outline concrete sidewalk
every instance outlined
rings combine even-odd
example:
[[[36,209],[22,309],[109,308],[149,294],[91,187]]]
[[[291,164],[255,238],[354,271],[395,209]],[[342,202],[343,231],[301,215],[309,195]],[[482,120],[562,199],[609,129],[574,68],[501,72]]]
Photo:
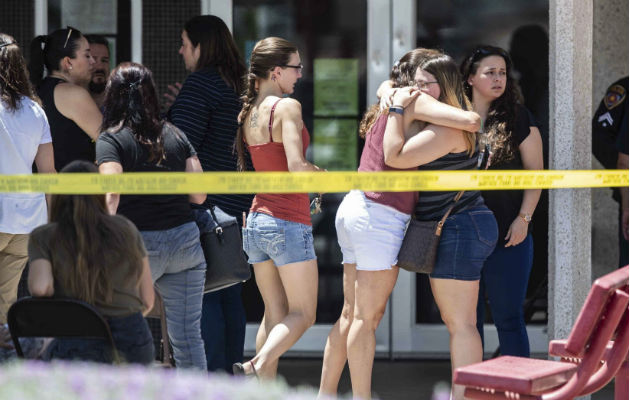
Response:
[[[372,389],[374,395],[383,400],[413,399],[430,400],[436,383],[450,381],[450,362],[442,360],[376,360],[374,365]],[[292,386],[311,386],[318,389],[321,372],[322,359],[312,359],[282,358],[279,364],[279,374]],[[591,396],[591,400],[611,400],[615,397],[613,383],[609,383],[605,388]],[[339,387],[339,395],[351,395],[350,381],[347,367],[345,368]]]

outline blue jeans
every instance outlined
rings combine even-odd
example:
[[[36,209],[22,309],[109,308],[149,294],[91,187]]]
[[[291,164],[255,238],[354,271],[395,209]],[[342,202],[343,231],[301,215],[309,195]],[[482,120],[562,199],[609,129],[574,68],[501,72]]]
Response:
[[[485,294],[487,294],[493,319],[498,332],[501,354],[514,356],[529,357],[530,349],[523,311],[523,303],[525,299],[528,283],[533,261],[533,240],[532,235],[528,234],[524,241],[516,246],[506,248],[502,246],[497,246],[493,253],[488,257],[482,271],[477,308],[477,326],[483,342],[483,325],[485,317]]]
[[[135,363],[147,365],[154,361],[154,349],[153,340],[147,322],[139,312],[125,317],[107,318],[114,342],[122,360],[129,363]],[[109,363],[113,362],[113,355],[111,347],[104,339],[60,338],[53,341],[47,349],[45,358],[72,360],[78,360]]]
[[[313,242],[312,226],[307,225],[274,217],[263,213],[253,212],[247,216],[247,226],[243,231],[243,247],[249,258],[248,263],[253,264],[260,263],[271,259],[277,267],[288,264],[316,259]]]
[[[484,263],[493,250],[498,239],[498,230],[496,220],[493,213],[484,204],[465,209],[447,218],[444,224],[436,258],[434,271],[429,275],[433,278],[464,280],[472,281],[479,280]]]
[[[160,231],[141,231],[150,261],[152,277],[164,303],[165,313],[170,341],[173,347],[173,354],[177,367],[188,368],[195,368],[203,370],[207,368],[200,328],[201,313],[206,264],[199,240],[199,230],[193,221],[168,230]]]
[[[243,360],[243,355],[246,325],[246,317],[241,295],[243,284],[239,283],[227,288],[204,294],[201,319],[201,334],[204,344],[208,371],[223,370],[230,374],[232,373],[232,364]],[[206,232],[212,230],[214,226],[208,211],[204,209],[192,209],[200,232]]]

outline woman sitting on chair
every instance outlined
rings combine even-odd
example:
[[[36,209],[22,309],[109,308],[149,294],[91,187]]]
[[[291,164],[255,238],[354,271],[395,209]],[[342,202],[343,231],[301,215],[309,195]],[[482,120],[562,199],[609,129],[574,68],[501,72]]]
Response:
[[[153,340],[147,324],[143,317],[153,307],[154,293],[147,254],[140,234],[133,224],[124,217],[107,214],[104,195],[51,195],[50,223],[38,227],[31,233],[28,246],[29,262],[28,288],[34,297],[60,296],[79,299],[93,305],[108,321],[117,350],[123,360],[131,363],[150,364],[154,358]],[[113,353],[102,339],[56,339],[50,346],[48,352],[50,358],[65,359],[77,359],[101,362],[113,362]],[[94,165],[85,161],[73,161],[60,172],[98,172]]]

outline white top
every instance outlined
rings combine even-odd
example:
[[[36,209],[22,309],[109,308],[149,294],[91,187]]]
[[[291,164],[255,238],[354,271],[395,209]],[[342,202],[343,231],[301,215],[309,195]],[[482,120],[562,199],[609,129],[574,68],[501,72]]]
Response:
[[[52,141],[48,122],[44,111],[37,103],[26,97],[22,97],[18,110],[11,112],[0,100],[0,174],[32,174],[32,166],[40,144],[50,143]],[[29,234],[35,227],[47,223],[47,210],[45,198],[43,193],[0,193],[0,232],[15,234]]]

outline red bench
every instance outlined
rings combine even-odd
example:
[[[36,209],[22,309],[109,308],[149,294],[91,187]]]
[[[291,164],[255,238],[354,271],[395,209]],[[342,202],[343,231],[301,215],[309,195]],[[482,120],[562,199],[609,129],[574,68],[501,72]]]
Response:
[[[550,400],[570,399],[595,392],[600,389],[616,376],[615,400],[628,399],[628,365],[627,361],[629,333],[628,298],[628,282],[629,270],[627,266],[602,277],[595,281],[567,340],[551,342],[549,347],[551,355],[561,356],[565,361],[555,361],[505,356],[456,369],[454,376],[454,383],[466,386],[465,397],[469,399],[487,400],[491,399]]]

